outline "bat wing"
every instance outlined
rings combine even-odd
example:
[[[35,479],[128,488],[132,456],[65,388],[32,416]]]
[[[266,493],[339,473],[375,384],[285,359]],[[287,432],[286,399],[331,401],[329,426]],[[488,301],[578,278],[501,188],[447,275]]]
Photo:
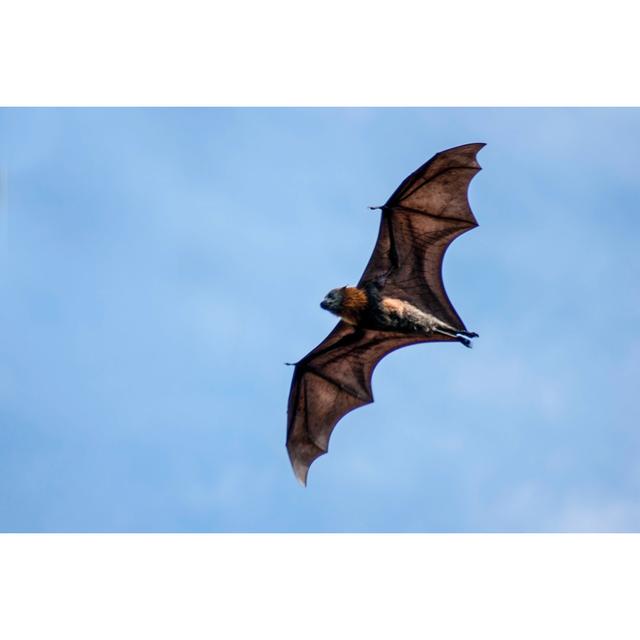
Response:
[[[309,467],[314,460],[328,451],[329,439],[334,428],[341,418],[352,410],[373,402],[371,380],[374,368],[383,357],[392,351],[410,344],[432,340],[428,338],[386,331],[362,330],[340,321],[323,342],[296,364],[290,392],[288,407],[287,449],[296,476],[305,486]]]
[[[468,203],[467,191],[470,181],[480,169],[475,157],[484,144],[469,144],[439,153],[403,181],[383,207],[379,235],[372,255],[358,286],[374,281],[380,281],[383,295],[401,298],[434,315],[460,331],[467,331],[445,293],[441,272],[443,258],[447,247],[457,236],[478,225]],[[340,419],[352,410],[373,402],[371,380],[374,368],[385,355],[399,348],[420,342],[453,340],[441,334],[425,336],[358,328],[340,321],[323,342],[296,364],[288,404],[287,449],[296,477],[305,485],[309,468],[313,461],[327,452],[331,433]]]
[[[442,278],[442,264],[445,252],[451,242],[461,234],[478,225],[468,202],[468,187],[471,180],[481,168],[475,157],[484,144],[477,143],[456,147],[437,154],[405,179],[383,206],[379,234],[373,253],[358,285],[377,280],[381,282],[383,295],[403,299],[443,320],[459,331],[467,331],[446,293]]]

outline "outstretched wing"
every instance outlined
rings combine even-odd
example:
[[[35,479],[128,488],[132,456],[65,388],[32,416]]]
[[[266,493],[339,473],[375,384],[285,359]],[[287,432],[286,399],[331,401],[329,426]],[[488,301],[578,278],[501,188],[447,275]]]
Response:
[[[444,253],[453,239],[465,231],[477,225],[467,199],[468,183],[480,169],[474,157],[484,144],[470,144],[439,153],[403,181],[382,209],[382,219],[377,243],[359,285],[372,281],[382,282],[382,295],[401,298],[437,316],[459,330],[467,330],[447,298],[442,281],[441,270]],[[306,485],[308,470],[313,461],[327,452],[331,433],[340,419],[352,410],[373,402],[371,380],[374,368],[385,355],[399,348],[420,342],[445,341],[454,339],[441,334],[423,336],[359,328],[340,322],[323,342],[296,364],[291,387],[288,406],[287,448],[295,474]]]
[[[451,304],[442,282],[442,264],[445,251],[454,238],[478,225],[468,202],[468,187],[471,180],[481,168],[475,157],[484,144],[477,143],[456,147],[437,154],[404,180],[383,207],[379,235],[372,255],[358,285],[377,280],[383,283],[382,292],[384,296],[401,298],[441,319],[460,331],[465,331],[466,327]]]
[[[289,397],[288,412],[287,449],[296,476],[305,486],[309,467],[315,459],[327,452],[329,439],[334,428],[340,419],[352,410],[373,402],[371,380],[374,368],[383,357],[392,351],[411,344],[444,338],[440,336],[425,337],[385,331],[359,329],[341,321],[322,343],[296,364]]]

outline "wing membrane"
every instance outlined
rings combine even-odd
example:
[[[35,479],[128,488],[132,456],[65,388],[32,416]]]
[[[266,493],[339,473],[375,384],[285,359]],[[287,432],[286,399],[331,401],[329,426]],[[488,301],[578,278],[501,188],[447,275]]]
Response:
[[[412,336],[400,333],[371,330],[360,331],[341,321],[327,338],[296,365],[289,397],[288,414],[287,448],[294,471],[299,480],[305,485],[309,467],[314,460],[327,452],[331,434],[339,420],[352,410],[373,402],[371,380],[375,367],[384,356],[397,349],[420,342],[447,340],[444,336]]]
[[[381,279],[384,283],[383,292],[386,296],[399,297],[436,316],[462,331],[467,330],[446,294],[442,277],[442,263],[447,248],[456,237],[476,226],[477,222],[468,202],[468,185],[480,168],[475,156],[484,144],[471,144],[448,150],[438,154],[403,181],[383,207],[379,235],[371,258],[358,284]]]

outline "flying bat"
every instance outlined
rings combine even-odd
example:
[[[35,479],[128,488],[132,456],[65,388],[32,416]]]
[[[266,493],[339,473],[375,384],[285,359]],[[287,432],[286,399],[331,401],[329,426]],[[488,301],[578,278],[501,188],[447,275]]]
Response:
[[[286,446],[295,475],[302,484],[306,485],[309,466],[320,456],[327,453],[330,436],[338,421],[350,411],[373,402],[371,379],[375,367],[382,358],[394,350],[417,343],[456,341],[469,348],[477,334],[468,331],[446,295],[442,278],[442,264],[445,251],[454,239],[478,224],[468,203],[468,185],[480,168],[475,156],[485,144],[475,142],[438,153],[404,180],[383,206],[369,208],[382,210],[379,234],[371,257],[357,285],[332,289],[319,306],[342,318],[336,327],[318,346],[296,363],[289,396]]]

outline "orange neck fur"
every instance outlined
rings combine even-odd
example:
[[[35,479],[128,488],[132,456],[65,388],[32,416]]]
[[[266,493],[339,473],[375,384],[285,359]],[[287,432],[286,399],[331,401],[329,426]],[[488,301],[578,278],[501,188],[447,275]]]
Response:
[[[342,292],[342,298],[341,307],[339,315],[343,318],[344,321],[350,324],[357,325],[363,312],[365,311],[368,301],[366,292],[356,287],[345,287]]]

